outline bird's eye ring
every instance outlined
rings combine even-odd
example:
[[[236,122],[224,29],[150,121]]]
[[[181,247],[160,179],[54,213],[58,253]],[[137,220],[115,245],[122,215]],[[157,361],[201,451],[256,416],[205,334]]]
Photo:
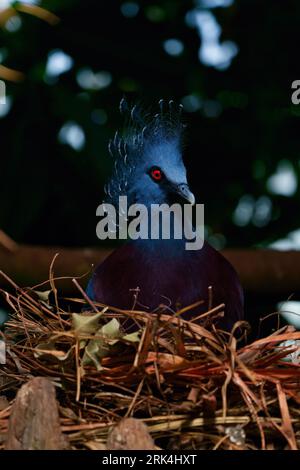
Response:
[[[158,168],[152,168],[150,173],[153,180],[157,181],[161,181],[163,176],[163,175],[162,171]]]

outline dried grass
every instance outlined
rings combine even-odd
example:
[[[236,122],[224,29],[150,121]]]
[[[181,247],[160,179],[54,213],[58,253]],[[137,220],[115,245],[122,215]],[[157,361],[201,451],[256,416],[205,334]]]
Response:
[[[3,444],[11,408],[16,391],[33,376],[49,377],[56,384],[63,432],[67,434],[74,449],[98,449],[105,444],[109,431],[123,416],[142,418],[158,446],[167,449],[297,449],[300,445],[300,365],[283,360],[292,351],[280,345],[285,340],[300,340],[300,334],[291,327],[284,327],[269,336],[247,344],[245,340],[247,325],[241,322],[230,335],[205,324],[213,316],[221,314],[224,304],[212,309],[199,319],[191,321],[182,320],[180,311],[176,315],[164,312],[123,311],[89,301],[77,282],[80,298],[68,299],[70,311],[63,310],[57,295],[51,265],[49,285],[55,299],[50,306],[43,285],[30,289],[21,289],[9,280],[15,290],[14,294],[2,291],[13,313],[6,325],[4,335],[7,346],[7,364],[0,369],[0,395],[8,397],[9,402],[0,401],[0,448]],[[80,314],[83,319],[94,319],[94,327],[73,326],[72,309],[77,311],[80,304],[89,306],[91,311]],[[140,333],[139,340],[134,336],[126,336],[126,325],[132,332],[134,323]],[[121,326],[121,330],[107,333],[103,326],[108,323],[116,328],[116,320]],[[97,354],[93,356],[95,344],[98,348]]]

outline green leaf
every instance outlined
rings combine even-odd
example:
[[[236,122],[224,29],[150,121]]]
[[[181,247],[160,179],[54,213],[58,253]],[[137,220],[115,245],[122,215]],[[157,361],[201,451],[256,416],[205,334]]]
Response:
[[[49,296],[51,292],[51,290],[46,290],[48,291],[34,291],[38,296],[40,300],[44,301],[42,302],[47,302],[48,304],[49,300]]]
[[[90,339],[85,347],[84,354],[82,360],[82,366],[93,364],[98,370],[102,369],[101,363],[101,359],[109,354],[113,346],[119,342],[122,339],[132,343],[140,341],[139,332],[132,333],[122,336],[120,329],[120,322],[114,318],[104,325],[95,332],[96,339]]]
[[[140,332],[138,331],[126,335],[121,338],[129,342],[140,342]]]
[[[64,361],[69,357],[71,350],[70,348],[69,351],[65,352],[66,351],[57,350],[55,344],[51,342],[48,343],[41,343],[34,348],[34,356],[35,358],[39,358],[47,356],[51,356],[51,357],[60,361]]]
[[[115,338],[120,336],[120,325],[118,321],[114,318],[113,319],[103,326],[100,330],[100,334],[105,337],[111,338]]]
[[[72,327],[75,332],[75,333],[80,334],[86,335],[93,334],[98,330],[99,326],[99,321],[102,315],[101,311],[98,313],[85,315],[87,314],[82,314],[73,313],[72,316]]]
[[[97,341],[95,340],[90,340],[87,346],[86,346],[84,354],[82,360],[82,364],[83,366],[87,365],[94,364],[97,370],[101,370],[102,368],[100,361],[101,357],[99,354],[99,345]]]
[[[85,349],[84,355],[82,361],[82,365],[87,365],[93,363],[98,370],[102,369],[100,362],[101,358],[105,357],[109,352],[110,348],[117,343],[120,337],[120,323],[115,319],[113,319],[103,326],[96,332],[96,336],[99,336],[99,338],[90,340],[87,345]]]

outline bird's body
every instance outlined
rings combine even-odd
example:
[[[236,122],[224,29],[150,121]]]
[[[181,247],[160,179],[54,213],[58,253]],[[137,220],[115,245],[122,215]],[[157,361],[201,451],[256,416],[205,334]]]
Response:
[[[225,302],[225,315],[218,323],[221,328],[230,330],[235,322],[243,319],[243,293],[236,273],[227,260],[207,243],[199,251],[186,251],[183,241],[177,240],[152,240],[130,241],[115,251],[97,267],[90,282],[87,292],[92,299],[123,309],[145,309],[149,311],[153,311],[164,304],[174,311],[193,304],[200,300],[204,300],[203,304],[188,312],[186,318],[200,314],[208,309],[209,301],[209,287],[211,287],[213,307]]]
[[[160,234],[159,239],[139,239],[127,241],[123,246],[117,249],[95,269],[87,289],[87,294],[93,300],[123,309],[142,308],[152,311],[164,304],[174,311],[203,300],[203,304],[189,312],[189,316],[198,315],[206,311],[212,299],[213,307],[225,302],[225,315],[218,325],[227,330],[231,330],[235,322],[243,319],[243,293],[236,272],[227,260],[207,243],[199,250],[186,250],[186,238],[177,239],[173,234],[175,216],[169,239],[163,239]],[[188,188],[185,167],[182,160],[181,143],[182,126],[179,113],[174,108],[174,103],[170,102],[168,106],[160,102],[161,112],[146,122],[143,118],[135,116],[135,107],[131,111],[131,125],[125,137],[116,136],[109,146],[111,153],[116,157],[115,170],[107,189],[108,201],[115,206],[120,195],[127,195],[128,205],[140,203],[149,208],[156,204],[165,204],[170,205],[179,200],[194,204],[195,198]],[[212,294],[209,301],[209,286]]]

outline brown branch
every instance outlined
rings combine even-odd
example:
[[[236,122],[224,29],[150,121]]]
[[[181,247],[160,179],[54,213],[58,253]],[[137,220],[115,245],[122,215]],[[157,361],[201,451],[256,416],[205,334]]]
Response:
[[[77,248],[47,247],[23,245],[14,245],[12,251],[0,244],[0,269],[6,273],[21,286],[35,285],[49,279],[49,267],[55,255],[59,253],[54,266],[54,277],[69,277],[56,282],[58,289],[63,289],[65,295],[76,294],[77,290],[71,279],[79,277],[83,278],[80,284],[84,287],[95,265],[99,264],[110,254],[112,250],[91,248]],[[226,250],[222,253],[233,265],[237,271],[245,290],[251,292],[268,294],[272,293],[288,295],[300,289],[300,252],[296,251],[282,252],[271,250]],[[5,279],[0,278],[0,287],[8,287]]]

